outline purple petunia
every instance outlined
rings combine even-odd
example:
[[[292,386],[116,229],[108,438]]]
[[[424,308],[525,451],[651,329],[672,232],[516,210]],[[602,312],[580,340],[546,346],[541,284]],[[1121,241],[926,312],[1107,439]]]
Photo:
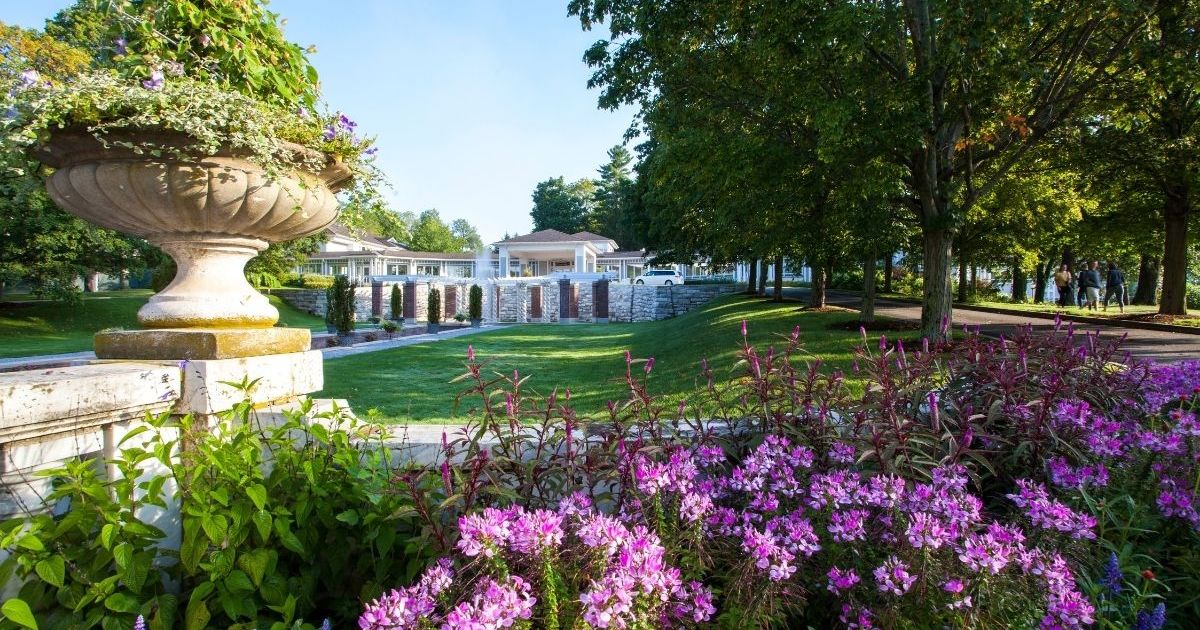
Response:
[[[155,70],[150,75],[149,79],[143,81],[142,85],[145,89],[155,91],[163,89],[165,81],[164,73],[160,70]]]

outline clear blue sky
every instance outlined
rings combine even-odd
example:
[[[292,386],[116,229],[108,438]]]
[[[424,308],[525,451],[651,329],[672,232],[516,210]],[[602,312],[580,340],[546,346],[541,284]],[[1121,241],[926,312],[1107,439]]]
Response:
[[[620,143],[633,111],[608,112],[596,108],[597,91],[585,88],[591,70],[581,61],[584,50],[602,34],[582,31],[577,20],[566,15],[567,0],[273,0],[269,7],[287,20],[287,36],[301,45],[315,44],[319,52],[311,58],[321,74],[324,99],[359,122],[359,129],[378,136],[379,163],[394,187],[392,206],[402,210],[438,209],[445,220],[464,217],[478,228],[485,242],[497,241],[505,231],[522,234],[530,230],[530,196],[537,181],[562,174],[570,180],[593,175],[612,145]],[[2,0],[1,21],[39,29],[48,18],[73,0]]]

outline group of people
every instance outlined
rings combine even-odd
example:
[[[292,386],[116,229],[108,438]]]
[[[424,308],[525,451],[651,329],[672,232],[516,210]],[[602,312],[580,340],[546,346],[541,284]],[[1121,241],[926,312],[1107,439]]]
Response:
[[[1108,262],[1106,276],[1102,282],[1098,261],[1093,260],[1076,273],[1073,273],[1069,265],[1064,263],[1054,275],[1054,279],[1059,295],[1058,306],[1063,307],[1076,306],[1094,311],[1099,310],[1100,290],[1104,288],[1103,308],[1106,312],[1111,300],[1115,298],[1118,306],[1123,314],[1126,295],[1124,274],[1114,262]]]

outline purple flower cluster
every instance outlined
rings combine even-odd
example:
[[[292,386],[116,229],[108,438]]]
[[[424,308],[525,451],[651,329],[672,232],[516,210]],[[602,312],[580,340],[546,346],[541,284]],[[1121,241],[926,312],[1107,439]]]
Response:
[[[892,555],[883,565],[876,568],[873,573],[875,577],[878,589],[883,592],[899,596],[906,594],[918,578],[909,572],[909,567]]]
[[[395,589],[385,593],[375,600],[367,604],[358,621],[360,630],[404,630],[420,627],[421,621],[434,613],[439,595],[451,585],[453,578],[449,560],[443,559],[427,569],[417,584],[404,589]]]
[[[490,630],[512,627],[517,620],[530,619],[537,598],[532,597],[530,584],[520,577],[513,575],[502,581],[485,578],[477,584],[474,594],[468,599],[459,603],[446,616],[442,630]]]
[[[1081,490],[1090,486],[1099,487],[1104,487],[1108,485],[1109,477],[1109,469],[1102,463],[1072,467],[1064,457],[1056,456],[1049,459],[1047,463],[1051,483],[1060,488]]]
[[[596,628],[644,627],[652,620],[657,628],[707,621],[715,612],[712,594],[700,582],[685,582],[681,571],[667,562],[667,551],[658,535],[642,524],[629,524],[595,510],[586,495],[575,494],[562,498],[557,510],[527,510],[519,506],[492,508],[460,517],[457,550],[466,558],[487,558],[484,574],[457,586],[472,590],[440,619],[438,612],[438,595],[451,586],[450,559],[443,559],[413,587],[390,592],[368,605],[359,622],[363,630],[414,628],[424,618],[446,630],[506,628],[533,617],[538,603],[537,588],[552,589],[559,598],[559,585],[546,583],[543,570],[579,577],[578,600],[584,621]],[[684,478],[668,484],[674,491],[691,489],[691,481],[686,481],[688,466],[680,465]]]
[[[1079,513],[1051,497],[1044,486],[1027,480],[1017,480],[1018,493],[1005,495],[1020,507],[1025,509],[1027,515],[1036,526],[1065,533],[1076,539],[1095,539],[1096,519],[1090,515]]]

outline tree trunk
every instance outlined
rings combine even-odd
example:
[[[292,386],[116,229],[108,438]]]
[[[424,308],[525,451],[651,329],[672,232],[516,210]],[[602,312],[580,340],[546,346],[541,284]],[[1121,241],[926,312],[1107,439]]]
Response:
[[[924,251],[922,275],[923,281],[923,296],[921,326],[921,333],[924,337],[934,340],[944,339],[952,320],[953,313],[950,269],[953,261],[952,250],[953,234],[947,229],[926,228],[923,233],[923,247]]]
[[[1016,303],[1022,303],[1026,301],[1028,297],[1027,288],[1027,278],[1025,270],[1020,263],[1020,261],[1014,261],[1012,272],[1012,300]]]
[[[876,275],[876,263],[875,252],[870,252],[864,260],[864,272],[863,295],[860,316],[860,321],[864,323],[873,323],[875,319]]]
[[[1041,303],[1045,301],[1046,287],[1047,286],[1049,262],[1039,262],[1036,267],[1035,274],[1034,296],[1033,299],[1034,303]]]
[[[1130,300],[1130,304],[1149,305],[1155,305],[1157,301],[1158,280],[1161,266],[1156,256],[1142,253],[1140,257],[1136,292]]]
[[[776,302],[783,302],[783,297],[782,291],[783,289],[783,277],[784,261],[783,256],[777,256],[774,265],[774,283],[773,288],[774,292],[773,299]]]
[[[809,305],[812,308],[824,308],[826,305],[826,293],[827,269],[822,265],[818,265],[812,268],[812,278]]]
[[[968,279],[968,265],[964,254],[960,252],[958,264],[958,274],[957,301],[965,303],[968,299],[968,288],[970,287]]]
[[[768,263],[766,258],[764,258],[759,260],[760,267],[759,272],[757,294],[761,296],[765,295],[766,287],[766,283],[768,272]]]
[[[94,293],[98,291],[99,272],[93,271],[88,271],[84,276],[84,292],[89,293]]]
[[[1187,188],[1182,186],[1167,192],[1164,213],[1165,241],[1164,247],[1162,295],[1158,310],[1159,314],[1186,315],[1187,232],[1188,206],[1189,202]]]
[[[757,259],[751,258],[748,263],[748,271],[747,294],[753,295],[755,292],[757,284],[757,270],[758,268]]]
[[[124,290],[129,289],[129,274],[127,270],[121,270],[119,274],[119,289]]]
[[[892,281],[893,270],[895,251],[888,251],[884,261],[884,271],[882,291],[884,293],[893,293]]]

